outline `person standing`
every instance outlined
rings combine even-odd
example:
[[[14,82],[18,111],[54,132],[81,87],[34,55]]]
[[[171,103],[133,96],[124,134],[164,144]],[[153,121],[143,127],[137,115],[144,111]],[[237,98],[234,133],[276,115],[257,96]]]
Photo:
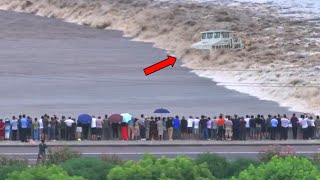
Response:
[[[4,124],[3,119],[0,119],[0,139],[1,141],[5,139],[5,122]]]
[[[161,142],[163,139],[163,121],[160,117],[156,123],[158,134],[158,138]]]
[[[194,137],[196,140],[200,139],[200,135],[199,124],[200,120],[197,116],[194,120],[194,129],[193,127],[194,132],[192,133],[194,133]]]
[[[177,115],[173,121],[173,139],[175,140],[180,139],[180,120],[178,116]]]
[[[266,120],[262,114],[261,116],[261,139],[265,139],[266,137]]]
[[[181,139],[187,139],[188,123],[184,116],[183,116],[181,120],[181,136],[182,134]]]
[[[128,132],[127,123],[123,122],[121,124],[121,134],[122,140],[128,140]]]
[[[204,140],[208,140],[208,132],[207,125],[208,119],[206,119],[204,115],[202,115],[200,120],[199,123],[201,131],[201,139]]]
[[[256,139],[256,124],[254,116],[252,115],[249,121],[250,127],[250,138],[252,139]]]
[[[12,140],[15,141],[17,140],[17,136],[18,126],[18,121],[15,116],[13,116],[11,121],[12,135]]]
[[[209,117],[207,117],[208,121],[207,120],[207,124],[208,138],[206,139],[211,140],[211,135],[212,137],[211,133],[212,125],[213,120]]]
[[[28,116],[27,119],[27,139],[29,142],[29,139],[32,139],[32,120],[30,116]]]
[[[112,136],[111,131],[112,133],[111,124],[108,119],[108,115],[105,115],[104,119],[103,120],[103,139],[106,140],[110,140]]]
[[[67,135],[66,130],[67,132],[67,127],[65,121],[66,121],[66,117],[64,116],[62,116],[61,119],[60,123],[59,121],[60,127],[60,139],[62,140],[66,140],[67,138],[66,133]]]
[[[34,123],[32,124],[33,128],[33,138],[35,141],[39,140],[39,125],[38,120],[36,117],[34,120]]]
[[[288,136],[289,121],[286,116],[285,113],[281,119],[282,133],[280,140],[285,139],[283,140],[287,140]]]
[[[119,125],[119,123],[112,123],[111,125],[112,127],[113,139],[118,139],[119,137],[118,131]]]
[[[240,119],[240,124],[239,122],[240,131],[240,135],[239,140],[241,141],[245,141],[246,139],[246,122],[243,117],[241,118]]]
[[[69,141],[72,139],[72,126],[75,122],[73,121],[71,117],[70,117],[64,121],[63,124],[65,124],[66,128],[66,140]]]
[[[46,145],[44,140],[42,139],[40,144],[39,145],[39,149],[37,162],[38,164],[41,159],[41,163],[44,164],[46,160],[46,149],[48,148],[47,145]]]
[[[168,117],[166,124],[166,127],[168,132],[168,136],[169,140],[174,140],[172,139],[173,133],[173,121],[171,117]]]
[[[96,121],[96,134],[97,140],[101,140],[102,138],[102,133],[103,125],[103,121],[101,117],[102,116],[98,116],[97,120]]]
[[[43,116],[41,116],[38,121],[39,125],[39,137],[40,141],[42,139],[44,139],[43,128]]]
[[[232,125],[233,129],[232,127],[233,136],[233,140],[239,140],[239,132],[240,124],[240,120],[238,116],[239,115],[234,115],[234,119],[233,117],[232,120],[231,119],[233,126]]]
[[[316,116],[315,125],[315,129],[316,133],[314,134],[316,134],[316,138],[319,139],[320,137],[320,117],[318,116]]]
[[[246,120],[246,133],[247,139],[250,139],[251,138],[250,133],[250,119],[249,115],[246,115],[245,122]]]
[[[217,123],[217,119],[215,116],[212,120],[211,133],[211,138],[212,140],[216,140],[217,138],[217,130],[218,128]]]
[[[129,140],[133,140],[134,138],[134,120],[132,117],[132,119],[128,121],[128,130]]]
[[[302,120],[301,118],[301,123],[303,135],[303,139],[306,140],[308,139],[308,118],[303,115],[301,116]]]
[[[94,115],[92,116],[91,125],[91,140],[96,140],[96,126],[97,128],[96,123],[97,120]]]
[[[149,124],[150,140],[154,140],[156,138],[157,130],[156,121],[154,121],[158,118],[157,117],[153,118],[152,116],[149,123]]]
[[[272,117],[269,113],[267,120],[266,118],[266,139],[271,139],[271,121]]]
[[[262,138],[261,139],[262,124],[262,120],[260,115],[259,113],[255,119],[256,127],[256,138],[257,140],[261,140]]]
[[[140,134],[139,132],[141,140],[146,140],[146,136],[145,135],[146,131],[145,126],[145,118],[143,114],[142,113],[141,117],[137,122],[139,126]]]
[[[292,129],[293,139],[295,139],[296,141],[297,137],[298,127],[299,121],[297,117],[296,118],[296,114],[293,114],[291,118],[290,117],[291,126],[292,124]]]
[[[21,142],[28,142],[27,139],[27,126],[28,122],[25,116],[26,115],[22,115],[21,122]]]
[[[231,117],[227,118],[226,117],[225,124],[225,135],[226,139],[230,141],[231,139],[232,141],[233,131],[232,133],[233,125],[233,124],[230,118]]]
[[[309,131],[309,139],[314,139],[315,131],[315,121],[311,115],[308,120],[309,123],[307,124],[311,125],[309,127],[308,133]]]
[[[271,120],[271,140],[276,140],[276,135],[278,124],[277,116],[274,116]]]
[[[149,117],[145,117],[145,122],[144,120],[145,126],[145,135],[147,140],[151,139],[150,138],[150,118]]]
[[[134,133],[133,140],[139,140],[140,138],[140,132],[139,119],[135,118],[133,122],[134,122]]]
[[[218,140],[223,140],[224,138],[224,132],[223,134],[224,129],[225,119],[224,121],[223,115],[220,115],[217,121],[218,129]]]
[[[188,120],[187,121],[188,136],[188,139],[191,140],[192,138],[193,130],[193,126],[194,120],[192,116],[189,116]]]
[[[50,126],[49,119],[50,117],[46,115],[44,115],[42,119],[43,119],[43,130],[44,138],[43,139],[47,140],[45,141],[49,140],[49,124]]]

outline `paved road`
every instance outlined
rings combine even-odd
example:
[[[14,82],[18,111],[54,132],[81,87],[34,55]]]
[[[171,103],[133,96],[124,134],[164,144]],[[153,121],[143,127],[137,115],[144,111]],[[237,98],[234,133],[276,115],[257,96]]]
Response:
[[[116,146],[110,147],[69,147],[73,150],[80,152],[83,156],[98,157],[102,155],[115,155],[119,156],[122,160],[137,160],[141,158],[145,153],[153,154],[157,156],[161,156],[174,157],[178,155],[186,155],[193,158],[200,154],[208,152],[218,154],[226,157],[226,158],[231,160],[241,158],[247,158],[256,159],[261,151],[268,146],[261,146],[249,145],[247,146],[142,146],[114,147]],[[0,155],[17,158],[19,157],[28,159],[30,162],[35,161],[38,149],[37,147],[20,147],[1,147],[1,151]],[[314,153],[318,152],[320,145],[294,145],[291,146],[293,150],[296,154],[311,157]]]

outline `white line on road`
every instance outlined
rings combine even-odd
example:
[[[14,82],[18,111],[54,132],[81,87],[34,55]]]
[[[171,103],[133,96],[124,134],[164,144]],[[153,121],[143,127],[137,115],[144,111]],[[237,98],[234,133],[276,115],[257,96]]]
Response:
[[[123,152],[107,153],[103,153],[99,152],[95,153],[80,153],[83,155],[140,155],[147,154],[164,155],[169,155],[188,154],[201,154],[205,153],[216,154],[258,154],[262,152],[251,151],[253,152]],[[36,155],[39,153],[0,153],[0,155]],[[297,151],[299,152],[295,152],[295,154],[310,154],[317,153],[320,151]]]

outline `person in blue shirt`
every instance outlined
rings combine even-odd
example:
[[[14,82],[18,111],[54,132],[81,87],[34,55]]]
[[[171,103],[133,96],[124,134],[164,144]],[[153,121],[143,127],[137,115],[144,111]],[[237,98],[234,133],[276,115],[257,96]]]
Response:
[[[32,121],[31,117],[28,116],[27,119],[27,133],[26,131],[27,142],[30,138],[31,140],[32,135],[31,134]]]
[[[27,142],[27,127],[28,123],[27,119],[25,115],[23,115],[20,121],[21,125],[21,142]]]
[[[277,116],[274,116],[272,120],[271,118],[271,140],[275,140],[276,133],[277,131],[278,123]]]
[[[176,116],[173,122],[173,139],[179,139],[180,137],[180,120],[178,116]]]

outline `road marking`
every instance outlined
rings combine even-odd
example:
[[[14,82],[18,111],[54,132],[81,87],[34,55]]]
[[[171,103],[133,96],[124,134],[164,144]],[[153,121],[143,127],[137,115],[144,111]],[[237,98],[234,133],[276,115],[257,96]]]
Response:
[[[164,155],[170,155],[189,154],[201,154],[205,153],[216,154],[259,154],[262,152],[251,151],[248,152],[126,152],[104,153],[99,152],[95,153],[79,153],[82,155],[140,155],[147,154]],[[36,155],[39,153],[0,153],[0,155]],[[295,152],[295,154],[310,154],[317,153],[320,151],[297,151],[299,152]]]

